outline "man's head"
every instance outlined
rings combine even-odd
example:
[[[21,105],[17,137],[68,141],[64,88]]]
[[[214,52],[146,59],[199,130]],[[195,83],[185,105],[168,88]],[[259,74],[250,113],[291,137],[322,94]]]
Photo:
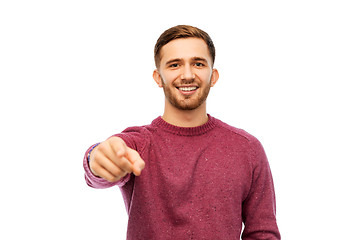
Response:
[[[165,109],[175,108],[181,110],[190,110],[201,109],[206,110],[205,104],[210,88],[215,85],[219,76],[217,70],[213,68],[215,53],[215,48],[208,34],[199,29],[189,26],[180,25],[166,30],[160,37],[155,47],[155,59],[157,67],[153,74],[153,77],[159,87],[163,88],[165,94],[166,102]]]
[[[198,28],[192,26],[186,25],[178,25],[167,30],[161,34],[156,43],[154,50],[154,54],[155,64],[158,69],[159,67],[160,61],[162,57],[161,52],[162,48],[168,43],[173,40],[183,38],[198,38],[204,40],[204,41],[207,45],[209,53],[212,59],[212,67],[213,67],[215,60],[215,47],[212,40],[208,34],[202,30]]]

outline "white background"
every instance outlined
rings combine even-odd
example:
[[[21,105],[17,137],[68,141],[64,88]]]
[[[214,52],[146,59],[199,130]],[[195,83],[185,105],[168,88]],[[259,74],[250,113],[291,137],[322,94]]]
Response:
[[[321,1],[317,0],[287,1],[84,1],[77,0],[49,1],[9,1],[0,2],[0,101],[1,105],[0,144],[0,180],[1,188],[0,221],[0,239],[125,239],[127,218],[121,194],[117,187],[96,191],[85,184],[82,165],[83,154],[90,145],[103,140],[129,126],[148,124],[163,112],[163,93],[152,80],[153,62],[153,47],[159,35],[166,29],[178,24],[190,24],[201,28],[211,35],[217,49],[216,67],[220,73],[219,83],[212,89],[208,102],[208,113],[234,126],[244,129],[258,138],[264,145],[272,170],[276,188],[278,223],[283,239],[359,239],[360,194],[359,190],[360,132],[359,122],[360,38],[360,10],[358,1]]]

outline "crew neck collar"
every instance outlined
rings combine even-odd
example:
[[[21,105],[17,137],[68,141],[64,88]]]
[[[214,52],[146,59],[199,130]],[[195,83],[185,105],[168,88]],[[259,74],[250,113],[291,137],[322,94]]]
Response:
[[[158,126],[159,127],[163,130],[164,130],[173,134],[184,136],[191,136],[200,135],[205,133],[212,129],[216,126],[216,119],[208,114],[208,120],[205,124],[195,127],[181,127],[173,125],[169,123],[162,119],[162,117],[160,116],[154,120],[153,119],[152,125]]]

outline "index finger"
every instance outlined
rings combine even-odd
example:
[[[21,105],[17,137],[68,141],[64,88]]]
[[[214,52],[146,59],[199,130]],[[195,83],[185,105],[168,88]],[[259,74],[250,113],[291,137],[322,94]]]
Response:
[[[137,176],[139,176],[140,175],[142,170],[143,170],[145,166],[145,162],[144,161],[141,157],[138,152],[128,147],[127,148],[127,159],[132,163],[133,167],[133,173]]]

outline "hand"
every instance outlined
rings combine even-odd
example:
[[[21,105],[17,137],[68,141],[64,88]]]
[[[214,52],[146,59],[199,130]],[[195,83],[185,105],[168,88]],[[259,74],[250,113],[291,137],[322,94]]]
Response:
[[[110,182],[116,182],[129,173],[133,173],[138,177],[145,166],[145,162],[143,160],[140,156],[138,152],[128,147],[122,139],[118,137],[111,137],[94,148],[90,155],[90,159],[89,163],[90,169],[94,175],[100,177],[109,181]]]

